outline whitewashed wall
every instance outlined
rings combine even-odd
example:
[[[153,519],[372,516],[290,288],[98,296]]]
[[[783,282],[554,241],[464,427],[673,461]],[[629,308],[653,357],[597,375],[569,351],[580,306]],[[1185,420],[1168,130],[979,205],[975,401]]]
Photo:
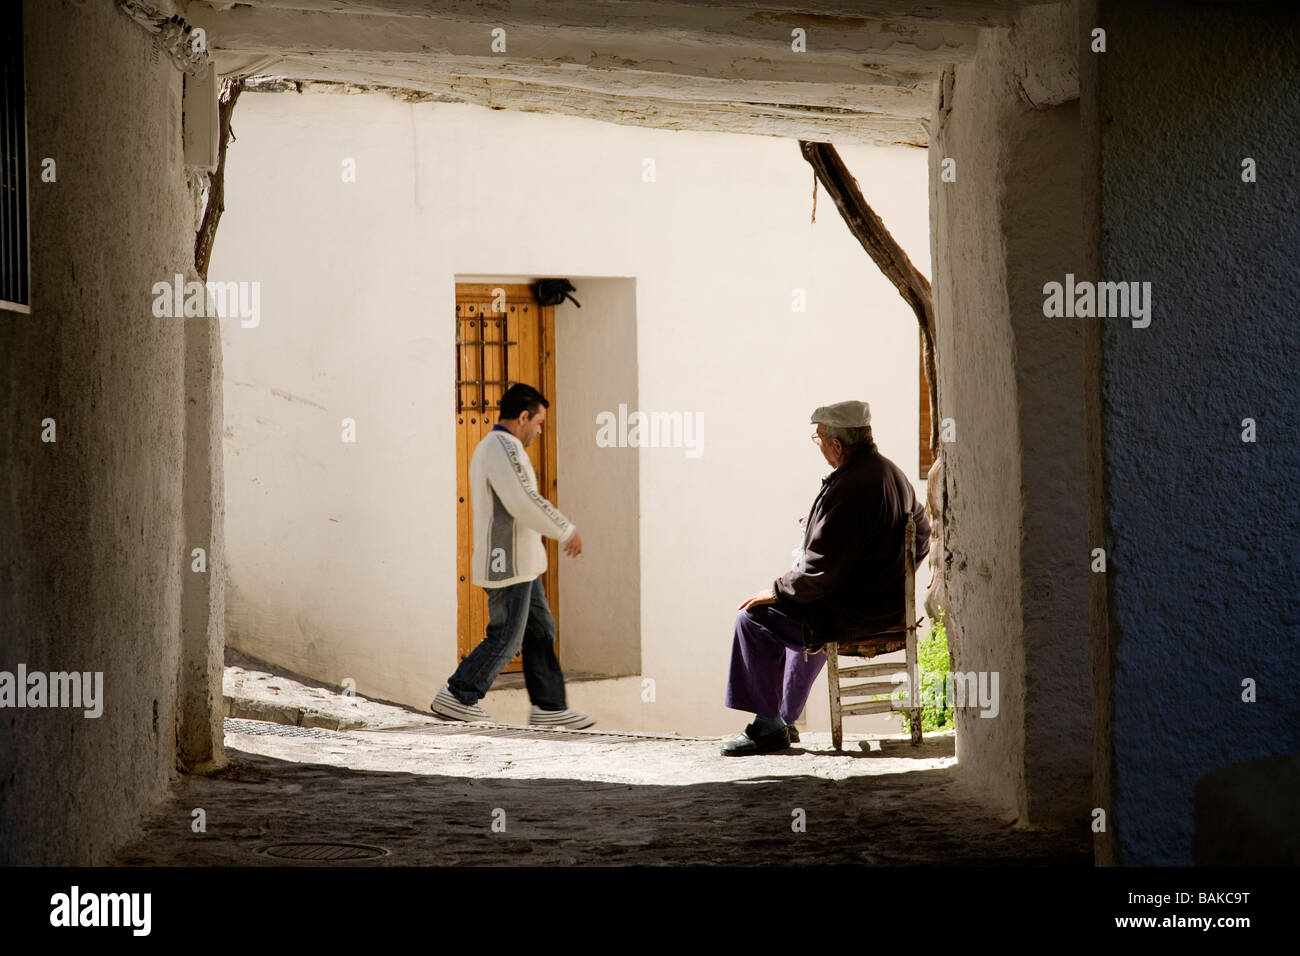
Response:
[[[636,499],[609,501],[627,482],[600,482],[598,453],[576,451],[584,431],[555,404],[560,430],[560,507],[577,522],[589,544],[580,562],[617,561],[628,573],[627,592],[576,593],[561,556],[561,615],[576,602],[619,602],[639,615],[640,633],[562,634],[574,649],[599,641],[640,640],[641,676],[654,678],[655,702],[643,702],[641,677],[570,685],[570,704],[596,713],[602,727],[704,734],[737,731],[746,718],[721,706],[736,604],[787,569],[799,526],[827,468],[809,437],[811,408],[850,397],[868,400],[880,449],[914,477],[917,470],[917,331],[913,315],[850,235],[823,191],[815,225],[809,223],[812,177],[794,142],[761,137],[645,130],[579,119],[442,104],[405,105],[385,97],[246,93],[239,102],[227,177],[227,201],[210,278],[262,283],[258,326],[224,322],[226,511],[229,643],[322,681],[355,680],[358,692],[423,708],[456,663],[453,301],[456,277],[627,277],[636,281],[602,285],[601,296],[634,289],[636,374],[626,390],[632,408],[704,414],[703,454],[692,458],[682,449],[599,449],[599,454],[638,456]],[[929,274],[926,154],[915,149],[842,148],[867,197],[920,269]],[[593,520],[621,507],[639,518],[639,572],[614,546],[603,556]],[[559,374],[572,377],[601,356],[563,345],[589,316],[561,308]],[[525,715],[523,692],[493,692],[484,706],[506,720]],[[825,726],[824,678],[809,703],[810,726]],[[850,730],[896,730],[884,717],[856,719]],[[568,613],[576,628],[599,628],[602,615]],[[357,420],[357,443],[340,441],[340,420]],[[807,312],[791,311],[795,288],[806,290]],[[356,160],[357,182],[343,183],[344,160]],[[643,181],[646,159],[654,160],[655,182]],[[580,392],[561,381],[556,398]],[[595,445],[594,418],[584,439]]]

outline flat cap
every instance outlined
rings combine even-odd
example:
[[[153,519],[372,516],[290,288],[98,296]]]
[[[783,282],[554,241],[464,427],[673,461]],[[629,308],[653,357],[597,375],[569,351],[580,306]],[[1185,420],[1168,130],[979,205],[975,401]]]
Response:
[[[815,424],[820,423],[830,427],[853,428],[870,426],[870,411],[867,402],[851,400],[836,403],[831,405],[818,407],[812,414],[810,421]]]

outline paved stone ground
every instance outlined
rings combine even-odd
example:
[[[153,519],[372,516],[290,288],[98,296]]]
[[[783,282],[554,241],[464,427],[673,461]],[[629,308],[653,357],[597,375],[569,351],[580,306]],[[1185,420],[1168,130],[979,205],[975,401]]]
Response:
[[[280,723],[228,717],[226,742],[229,767],[207,776],[182,776],[169,800],[146,822],[142,837],[122,850],[116,865],[298,865],[257,852],[270,843],[328,841],[383,847],[388,855],[343,865],[687,865],[934,864],[1091,866],[1091,842],[1085,820],[1069,831],[1031,830],[990,810],[956,765],[952,733],[930,735],[919,749],[899,738],[846,737],[845,753],[833,753],[828,734],[808,734],[787,753],[728,759],[719,754],[720,739],[613,734],[607,731],[537,731],[500,725],[466,725],[300,685],[287,678],[246,671],[227,674],[228,711],[247,715],[252,709]],[[191,832],[194,807],[206,813],[206,833]],[[320,728],[342,714],[345,732]],[[304,709],[320,716],[303,721]]]

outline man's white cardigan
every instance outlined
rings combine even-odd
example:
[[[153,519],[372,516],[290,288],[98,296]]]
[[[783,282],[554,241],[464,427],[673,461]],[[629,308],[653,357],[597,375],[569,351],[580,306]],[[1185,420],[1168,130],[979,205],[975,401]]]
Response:
[[[534,470],[522,442],[506,430],[494,428],[477,445],[470,462],[469,479],[473,508],[472,580],[474,584],[486,588],[497,588],[535,579],[547,569],[547,554],[540,536],[554,537],[564,544],[576,531],[576,527],[538,492]]]

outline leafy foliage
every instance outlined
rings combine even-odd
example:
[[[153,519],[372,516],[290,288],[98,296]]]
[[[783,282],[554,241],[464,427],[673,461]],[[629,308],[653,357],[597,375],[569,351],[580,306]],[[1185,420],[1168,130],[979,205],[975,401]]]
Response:
[[[918,666],[921,673],[920,687],[922,708],[921,715],[923,732],[942,731],[955,727],[955,714],[951,704],[951,661],[944,619],[944,614],[941,610],[924,636],[917,643]],[[906,711],[895,711],[905,733],[910,730]],[[890,696],[897,700],[906,700],[907,694],[901,690],[891,695],[880,695],[874,699],[883,700]]]

